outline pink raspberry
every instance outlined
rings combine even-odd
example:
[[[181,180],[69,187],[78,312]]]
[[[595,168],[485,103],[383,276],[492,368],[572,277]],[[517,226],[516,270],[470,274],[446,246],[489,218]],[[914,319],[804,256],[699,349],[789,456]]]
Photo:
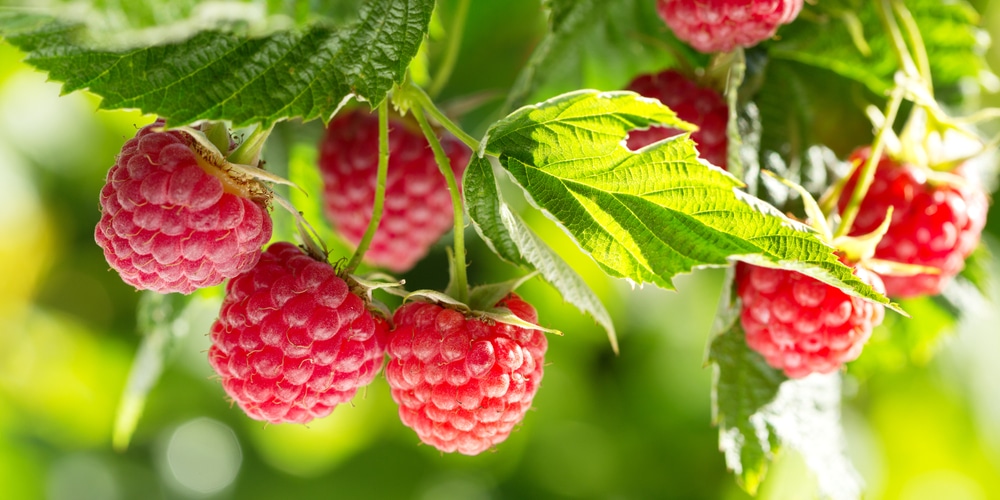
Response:
[[[952,172],[967,179],[967,183],[943,184],[928,181],[925,169],[913,165],[897,162],[884,155],[877,167],[874,180],[861,206],[851,231],[852,235],[866,234],[876,229],[884,220],[888,207],[892,206],[894,210],[888,231],[877,247],[875,257],[886,260],[932,267],[940,269],[940,274],[920,274],[913,276],[882,276],[889,296],[902,298],[938,294],[950,280],[964,268],[964,260],[976,249],[986,222],[988,203],[985,191],[961,169]],[[856,184],[860,169],[848,183],[840,200],[840,209],[844,209]],[[851,160],[863,163],[871,156],[870,146],[857,149],[851,156]]]
[[[100,197],[102,215],[95,231],[95,238],[109,263],[125,282],[135,287],[164,293],[173,292],[189,293],[199,288],[216,285],[253,267],[259,259],[262,247],[271,237],[272,225],[264,199],[250,194],[253,190],[243,186],[220,168],[196,153],[189,135],[178,131],[153,131],[164,124],[159,121],[141,129],[134,138],[126,142],[110,171]]]
[[[229,281],[218,320],[212,325],[209,361],[221,378],[225,391],[251,418],[276,423],[303,423],[328,415],[337,404],[349,401],[359,388],[370,383],[381,368],[388,331],[385,321],[368,310],[365,303],[336,272],[330,264],[315,260],[290,243],[280,242],[271,245],[254,268]]]
[[[389,149],[390,153],[383,215],[378,229],[365,256],[367,262],[397,272],[405,272],[416,264],[454,223],[451,196],[428,143],[420,131],[400,119],[390,119]],[[353,244],[357,244],[364,234],[371,219],[376,184],[378,157],[378,116],[356,108],[332,121],[320,146],[319,166],[323,177],[325,212],[339,234]],[[440,141],[459,180],[470,157],[470,151],[456,139],[447,135]]]
[[[761,267],[740,263],[737,267],[737,290],[742,302],[741,321],[748,345],[763,356],[771,367],[783,370],[789,378],[801,378],[813,373],[829,373],[859,356],[874,327],[881,323],[885,311],[882,305],[847,295],[840,290],[798,272]],[[855,268],[856,275],[879,291],[883,291],[883,286],[877,275],[862,268]]]
[[[797,17],[803,6],[803,0],[657,0],[657,12],[677,37],[701,52],[728,52],[738,46],[749,47],[773,36],[780,25],[789,23]]]
[[[429,303],[411,302],[400,307],[394,315],[396,330],[391,334],[388,350],[390,360],[386,369],[386,377],[403,423],[414,430],[422,441],[442,451],[475,455],[505,440],[515,425],[523,419],[541,382],[547,340],[541,331],[494,322]],[[537,323],[536,311],[515,294],[510,294],[497,305],[504,305],[525,321]]]
[[[667,70],[657,74],[647,74],[639,76],[629,84],[628,89],[646,97],[656,98],[675,112],[680,119],[699,126],[699,130],[691,135],[697,145],[701,157],[713,164],[725,169],[727,164],[727,135],[726,131],[729,115],[728,105],[719,93],[711,89],[701,87],[680,73],[673,70]],[[680,134],[680,130],[671,128],[653,127],[647,130],[630,132],[627,142],[629,149],[636,150],[660,140]]]

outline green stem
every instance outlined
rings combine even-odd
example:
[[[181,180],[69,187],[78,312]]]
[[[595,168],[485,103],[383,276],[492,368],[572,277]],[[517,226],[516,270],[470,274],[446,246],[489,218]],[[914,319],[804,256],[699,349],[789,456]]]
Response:
[[[232,163],[255,166],[259,161],[263,146],[273,129],[275,123],[272,123],[266,127],[259,125],[250,135],[227,159]]]
[[[425,91],[416,85],[410,84],[405,86],[407,95],[415,101],[414,109],[420,108],[428,113],[437,122],[475,152],[480,148],[480,142],[464,131],[458,125],[453,122],[438,109]]]
[[[433,79],[429,91],[430,96],[437,96],[443,89],[449,80],[455,66],[461,45],[466,20],[469,8],[470,0],[459,0],[455,16],[448,34],[449,40],[444,59]]]
[[[463,303],[468,303],[468,284],[466,268],[466,256],[464,242],[464,214],[461,194],[449,159],[445,153],[433,129],[427,120],[422,106],[416,106],[411,110],[421,129],[429,142],[440,170],[446,180],[451,195],[454,215],[454,255],[456,263],[455,268],[455,294],[454,298]]]
[[[904,28],[909,39],[916,61],[917,70],[924,84],[930,93],[933,94],[933,83],[931,77],[931,73],[929,59],[923,39],[915,20],[911,13],[900,0],[891,0],[892,5]]]
[[[842,219],[834,236],[838,237],[845,236],[849,233],[862,203],[874,179],[875,172],[884,148],[884,140],[887,133],[893,126],[904,96],[904,88],[896,87],[892,92],[889,103],[887,106],[885,122],[876,134],[871,153],[861,170],[858,181],[842,214]]]
[[[371,219],[366,230],[355,251],[345,268],[345,272],[349,273],[358,267],[371,243],[379,225],[383,210],[386,187],[389,156],[388,137],[388,99],[384,99],[378,108],[379,148],[379,155],[375,193]]]
[[[914,78],[920,78],[920,72],[910,53],[907,45],[892,10],[891,0],[881,0],[878,4],[882,7],[879,10],[880,17],[891,39],[893,48],[899,60],[903,72],[907,77]]]

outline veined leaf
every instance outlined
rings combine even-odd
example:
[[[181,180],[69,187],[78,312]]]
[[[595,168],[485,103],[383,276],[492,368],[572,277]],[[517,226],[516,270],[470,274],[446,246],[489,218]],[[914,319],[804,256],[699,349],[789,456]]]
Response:
[[[614,351],[618,352],[617,336],[610,315],[600,300],[581,277],[556,253],[528,227],[526,223],[505,204],[500,196],[490,159],[476,157],[471,161],[463,176],[463,188],[468,210],[474,226],[482,238],[502,259],[527,269],[539,271],[543,278],[558,290],[564,299],[592,317],[605,329]]]
[[[700,162],[688,133],[630,152],[624,141],[628,132],[656,124],[686,130],[693,128],[660,103],[629,92],[578,91],[520,109],[494,125],[487,134],[485,152],[496,157],[537,206],[562,225],[608,274],[641,283],[650,282],[671,290],[673,277],[700,267],[728,265],[734,260],[799,271],[857,296],[887,304],[889,300],[858,279],[809,228],[785,217],[771,206],[738,190],[742,184],[727,172]]]
[[[166,117],[172,126],[203,119],[230,120],[237,126],[259,122],[266,124],[289,117],[328,119],[347,96],[354,95],[374,103],[381,101],[394,84],[400,82],[426,33],[434,0],[372,0],[364,4],[357,23],[335,27],[315,23],[306,28],[275,32],[257,38],[234,32],[214,30],[203,31],[184,41],[130,50],[101,48],[85,41],[92,36],[82,25],[47,16],[12,12],[0,13],[0,35],[27,54],[26,62],[49,73],[52,79],[64,82],[64,92],[86,89],[102,97],[102,109],[133,108]]]

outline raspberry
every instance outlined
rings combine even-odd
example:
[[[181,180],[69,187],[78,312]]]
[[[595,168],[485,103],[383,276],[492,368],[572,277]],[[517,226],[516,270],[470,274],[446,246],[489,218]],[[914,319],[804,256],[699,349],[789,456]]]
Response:
[[[888,207],[892,206],[894,210],[888,231],[876,248],[875,258],[938,268],[940,274],[920,274],[913,276],[882,276],[888,295],[899,298],[938,294],[953,276],[958,274],[964,266],[964,261],[976,248],[986,221],[988,202],[986,194],[973,180],[959,184],[942,184],[928,181],[925,170],[914,165],[897,162],[883,155],[877,167],[873,183],[862,203],[851,231],[852,235],[866,234],[876,229],[884,220]],[[846,206],[860,173],[860,168],[848,183],[839,201],[841,210]],[[865,162],[871,155],[870,146],[857,149],[850,157],[852,161]],[[962,176],[966,175],[961,168],[952,173]]]
[[[736,266],[738,294],[742,301],[741,320],[748,345],[763,356],[769,365],[783,370],[788,377],[800,378],[815,372],[828,373],[857,358],[875,326],[881,323],[884,313],[882,305],[847,295],[838,289],[795,271],[766,268],[741,263]],[[855,268],[856,275],[879,291],[884,290],[878,276],[862,268]]]
[[[466,316],[457,311],[429,303],[411,302],[400,307],[394,315],[396,329],[391,335],[388,350],[390,360],[386,369],[386,376],[402,422],[416,431],[420,439],[442,451],[475,455],[505,440],[515,425],[523,419],[541,382],[547,340],[541,331]],[[498,302],[527,322],[537,323],[536,311],[514,293]]]
[[[773,36],[780,25],[789,23],[796,18],[803,6],[803,0],[657,0],[657,12],[677,37],[701,52],[728,52],[738,46],[749,47]]]
[[[366,262],[397,272],[405,272],[414,266],[437,240],[454,225],[451,196],[427,142],[422,134],[400,119],[390,119],[389,148],[390,153],[383,215],[378,229],[365,256]],[[327,216],[341,236],[355,245],[361,240],[371,219],[377,175],[378,153],[378,116],[357,109],[332,121],[321,144],[319,164],[324,183],[324,203]],[[468,149],[452,136],[445,136],[441,143],[450,161],[452,169],[459,179],[470,157]]]
[[[153,131],[164,124],[159,121],[143,128],[123,146],[115,164],[110,170],[100,196],[102,216],[95,230],[95,238],[109,263],[125,282],[137,288],[165,293],[174,292],[189,293],[199,288],[216,285],[253,267],[259,259],[262,246],[271,238],[272,222],[263,201],[250,199],[250,191],[195,151],[188,134],[177,131]]]
[[[681,74],[673,70],[667,70],[657,74],[647,74],[639,76],[629,84],[628,89],[646,97],[655,98],[673,110],[679,118],[698,126],[699,130],[691,135],[702,157],[711,163],[725,169],[727,162],[727,136],[726,131],[729,113],[727,104],[719,93],[711,89],[701,87]],[[635,150],[660,140],[680,134],[681,130],[670,128],[654,127],[647,130],[630,132],[627,142],[628,148]]]
[[[330,414],[336,405],[351,400],[359,387],[369,384],[381,368],[388,329],[384,320],[367,310],[363,299],[350,291],[349,286],[328,263],[315,260],[290,243],[279,242],[270,246],[253,269],[231,280],[228,284],[218,320],[212,325],[209,361],[221,378],[224,389],[251,418],[276,423],[303,423]]]

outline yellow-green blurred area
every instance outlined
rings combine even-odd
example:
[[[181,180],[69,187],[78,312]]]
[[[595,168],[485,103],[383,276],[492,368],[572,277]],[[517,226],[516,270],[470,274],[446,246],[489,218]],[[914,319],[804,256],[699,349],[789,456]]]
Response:
[[[186,316],[186,330],[152,392],[126,452],[111,447],[114,419],[138,343],[135,313],[140,296],[110,271],[92,236],[98,217],[98,193],[122,143],[153,117],[125,111],[96,111],[99,99],[83,92],[59,96],[59,86],[20,62],[23,55],[0,43],[0,499],[371,498],[462,499],[521,498],[747,498],[726,470],[711,417],[711,369],[704,367],[705,349],[723,279],[723,271],[702,271],[677,279],[678,292],[632,287],[606,278],[556,229],[532,211],[525,216],[590,281],[605,300],[620,333],[621,355],[613,355],[603,331],[537,279],[521,290],[538,307],[542,323],[566,333],[551,337],[544,382],[523,425],[493,452],[474,457],[444,455],[419,443],[414,433],[401,424],[382,377],[331,416],[304,426],[265,425],[249,419],[229,403],[206,361],[207,331],[218,301],[196,300]],[[849,454],[867,484],[866,499],[1000,499],[1000,306],[976,301],[970,312],[945,339],[921,345],[918,330],[939,320],[916,305],[913,321],[913,357],[877,348],[889,333],[883,328],[873,336],[872,362],[847,372],[844,415]],[[510,57],[485,61],[464,51],[446,95],[508,87],[544,28],[544,22],[505,27],[500,36],[487,30],[501,16],[537,16],[537,1],[488,2],[472,10],[466,44],[479,44]],[[789,451],[780,454],[759,494],[766,499],[813,498],[816,485],[801,458]],[[299,169],[307,149],[286,162],[278,156],[303,147],[293,136],[319,137],[318,123],[279,126],[270,154],[277,168]],[[472,282],[506,279],[516,271],[498,261],[471,231],[470,268]],[[441,288],[447,278],[442,246],[406,277],[410,288]],[[978,2],[990,32],[1000,34],[1000,5]],[[996,208],[990,226],[994,238],[1000,233]],[[1000,52],[993,48],[991,64],[1000,68]],[[1000,98],[989,94],[984,101],[1000,104]]]

